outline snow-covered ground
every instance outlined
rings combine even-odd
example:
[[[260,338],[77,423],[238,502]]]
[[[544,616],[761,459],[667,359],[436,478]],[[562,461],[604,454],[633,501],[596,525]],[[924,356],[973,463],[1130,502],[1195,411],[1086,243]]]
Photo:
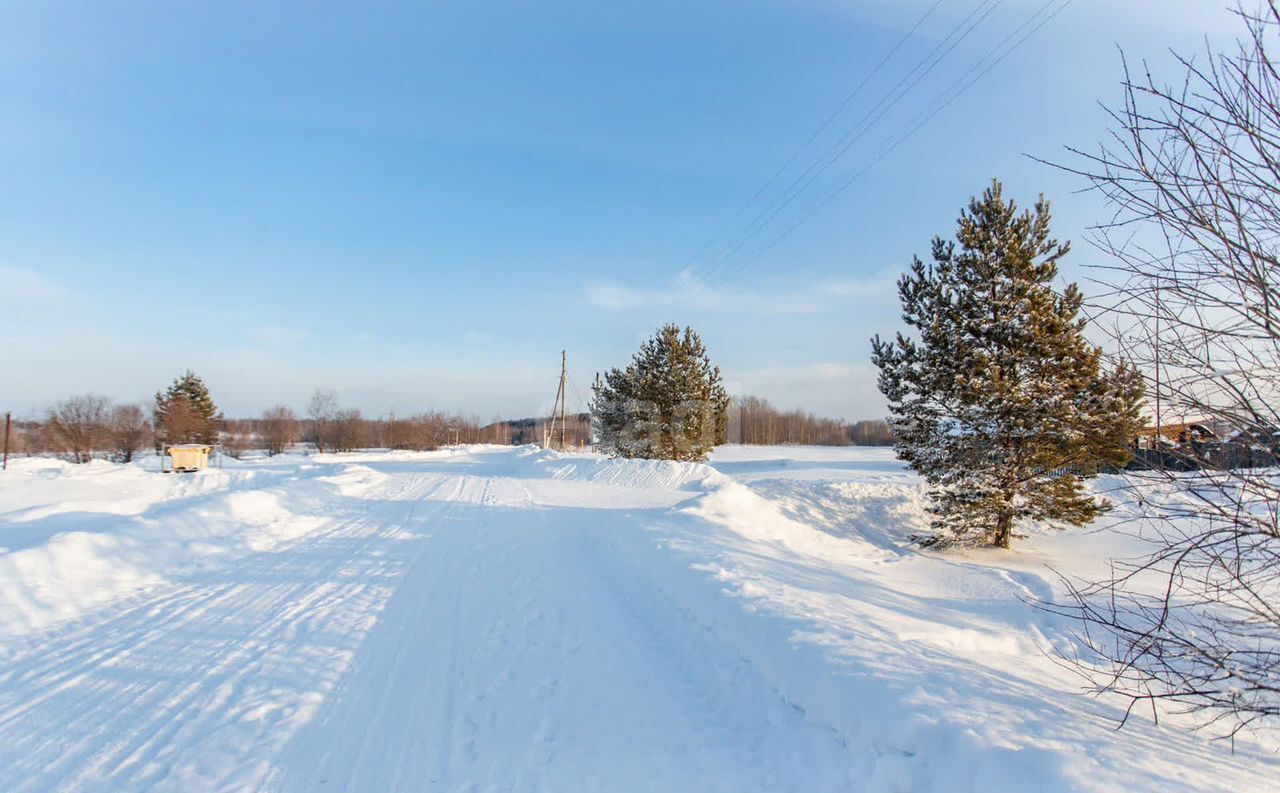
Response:
[[[127,466],[18,459],[0,478],[0,790],[616,791],[1265,790],[1278,786],[1280,759],[1261,741],[1213,742],[1173,723],[1133,722],[1116,732],[1121,703],[1090,698],[1045,652],[1065,640],[1067,625],[1023,601],[1053,595],[1046,560],[1069,571],[1093,569],[1125,545],[1108,531],[1036,535],[1009,553],[930,554],[913,551],[904,538],[925,525],[920,485],[886,450],[726,447],[707,466],[621,461],[500,447],[473,447],[433,453],[285,456],[189,475],[160,475],[150,462]]]

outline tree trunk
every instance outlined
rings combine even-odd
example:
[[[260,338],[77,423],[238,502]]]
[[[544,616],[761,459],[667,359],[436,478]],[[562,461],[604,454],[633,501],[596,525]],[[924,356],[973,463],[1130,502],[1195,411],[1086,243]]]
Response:
[[[997,526],[993,544],[997,547],[1004,549],[1009,549],[1012,530],[1013,515],[1011,510],[1006,509],[1001,511],[998,518]]]
[[[1007,550],[1014,534],[1014,495],[1005,493],[1005,501],[996,520],[996,536],[992,538],[992,545]]]

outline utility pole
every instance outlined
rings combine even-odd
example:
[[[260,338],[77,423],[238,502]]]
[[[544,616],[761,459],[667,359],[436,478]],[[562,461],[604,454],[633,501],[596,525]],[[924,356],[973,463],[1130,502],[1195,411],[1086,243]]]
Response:
[[[3,470],[7,470],[7,464],[9,456],[11,421],[11,413],[6,412],[5,417],[5,425],[3,451]]]
[[[556,428],[557,418],[560,424],[558,442],[560,451],[564,451],[566,447],[566,412],[567,390],[567,354],[562,349],[562,369],[559,381],[556,397],[554,401],[548,426],[544,426],[544,446],[549,446],[554,448],[557,443]]]
[[[1162,439],[1161,428],[1161,416],[1160,393],[1161,388],[1160,377],[1160,369],[1161,365],[1160,356],[1160,286],[1158,281],[1155,287],[1155,324],[1154,347],[1155,369],[1155,415],[1157,448],[1160,448],[1160,443]]]
[[[560,417],[561,425],[560,450],[565,451],[567,447],[566,444],[566,429],[567,375],[567,357],[566,352],[562,349],[562,369],[560,381],[561,404],[560,405],[561,413]]]

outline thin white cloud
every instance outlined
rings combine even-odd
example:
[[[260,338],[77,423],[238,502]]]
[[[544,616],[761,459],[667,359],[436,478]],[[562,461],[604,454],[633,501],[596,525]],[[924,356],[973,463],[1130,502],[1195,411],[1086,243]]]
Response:
[[[884,273],[880,275],[865,279],[856,279],[828,282],[822,286],[822,292],[836,297],[850,298],[865,297],[881,297],[895,294],[897,286],[898,274]]]
[[[6,266],[0,266],[0,306],[7,308],[17,308],[65,303],[72,298],[72,292],[49,278],[31,269]]]
[[[821,362],[813,365],[812,369],[815,376],[820,379],[831,380],[847,380],[859,376],[866,376],[868,367],[835,362]]]
[[[659,288],[637,288],[616,284],[589,284],[584,288],[587,303],[599,309],[612,312],[633,312],[675,308],[713,313],[736,312],[761,316],[806,315],[819,314],[831,310],[849,298],[876,297],[892,294],[896,277],[885,273],[871,278],[828,281],[789,290],[759,291],[730,289],[706,284],[685,270],[666,286]]]
[[[265,325],[249,329],[248,334],[249,339],[258,344],[270,346],[291,346],[307,340],[311,336],[308,332],[300,328],[275,325]]]

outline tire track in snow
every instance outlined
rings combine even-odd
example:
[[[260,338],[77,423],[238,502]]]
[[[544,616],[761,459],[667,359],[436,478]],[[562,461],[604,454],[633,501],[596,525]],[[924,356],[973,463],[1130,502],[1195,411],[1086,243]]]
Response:
[[[122,787],[213,786],[221,774],[224,784],[252,786],[266,768],[235,766],[236,748],[266,737],[282,742],[307,706],[338,673],[392,588],[382,578],[399,574],[382,545],[413,519],[419,501],[369,502],[359,514],[336,522],[333,527],[275,550],[253,555],[234,569],[193,576],[193,580],[132,603],[116,615],[91,618],[10,659],[0,685],[0,790],[45,790],[58,785],[77,790],[116,790]],[[439,481],[400,481],[397,496],[415,496]],[[299,633],[322,637],[322,641],[297,647]]]
[[[496,477],[483,483],[469,478],[457,487],[458,506],[443,521],[434,542],[419,556],[324,714],[296,736],[272,790],[410,791],[673,790],[844,790],[844,748],[830,731],[807,723],[741,656],[662,593],[652,591],[656,583],[625,556],[641,549],[610,539],[622,533],[644,546],[653,538],[620,510],[537,507],[517,478]],[[762,747],[780,750],[774,759],[761,759]]]
[[[285,770],[273,772],[268,783],[269,789],[400,790],[405,780],[439,779],[448,772],[452,745],[449,709],[429,704],[430,699],[450,693],[457,667],[439,662],[448,656],[436,641],[426,653],[413,644],[421,636],[411,628],[428,625],[441,606],[437,596],[450,582],[445,577],[454,570],[453,544],[465,536],[454,524],[463,505],[480,502],[488,488],[481,486],[481,499],[468,496],[477,481],[471,476],[457,476],[443,482],[432,497],[450,483],[454,490],[442,499],[443,507],[434,518],[430,542],[423,544],[410,562],[402,584],[388,604],[380,622],[366,638],[357,659],[311,725],[303,730],[285,755]],[[388,759],[384,728],[393,724],[404,728],[402,749]],[[435,719],[432,730],[412,730],[403,714]],[[461,608],[460,592],[455,589],[455,611]],[[446,644],[455,647],[457,636],[454,632]],[[397,685],[407,678],[415,682],[410,687]]]

